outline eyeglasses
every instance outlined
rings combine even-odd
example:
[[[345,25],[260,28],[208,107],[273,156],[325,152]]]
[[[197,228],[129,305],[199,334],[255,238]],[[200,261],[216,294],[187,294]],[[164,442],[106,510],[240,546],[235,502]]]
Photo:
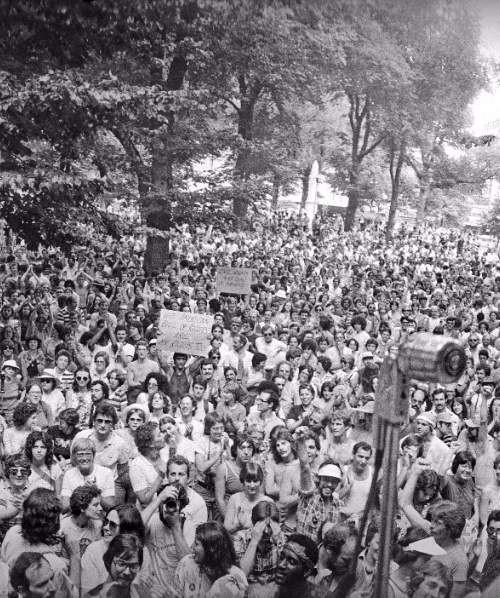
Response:
[[[29,392],[29,396],[33,397],[37,396],[41,396],[42,394],[41,392],[31,391]]]
[[[15,475],[28,476],[30,472],[26,468],[18,467],[13,467],[8,470],[8,475]]]
[[[113,530],[117,529],[119,525],[115,522],[108,520],[110,519],[105,518],[103,521],[103,526],[109,526],[110,529]]]
[[[219,355],[212,355],[212,359],[215,359],[220,360],[221,356]]]
[[[111,420],[107,420],[100,418],[96,418],[95,421],[97,424],[101,424],[112,425],[113,423],[113,421]]]
[[[489,526],[488,528],[487,526],[487,531],[488,535],[492,536],[493,535],[500,535],[500,528],[493,527]]]
[[[47,379],[40,379],[40,382],[43,383],[51,383],[53,379],[49,378]]]
[[[132,573],[139,571],[139,570],[141,566],[139,563],[128,563],[119,559],[116,558],[112,560],[117,570],[117,571],[122,572],[126,570],[128,568]]]
[[[88,381],[89,379],[89,377],[87,376],[76,376],[76,379],[79,381]]]

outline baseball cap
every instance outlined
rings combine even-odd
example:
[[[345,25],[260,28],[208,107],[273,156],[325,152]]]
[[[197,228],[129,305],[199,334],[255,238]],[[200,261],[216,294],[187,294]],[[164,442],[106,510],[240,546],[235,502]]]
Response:
[[[320,476],[330,477],[335,478],[341,480],[342,476],[340,469],[338,466],[332,463],[326,463],[328,464],[321,465],[318,470],[317,475]]]
[[[369,358],[373,358],[374,357],[373,353],[369,351],[365,351],[362,355],[362,360]]]

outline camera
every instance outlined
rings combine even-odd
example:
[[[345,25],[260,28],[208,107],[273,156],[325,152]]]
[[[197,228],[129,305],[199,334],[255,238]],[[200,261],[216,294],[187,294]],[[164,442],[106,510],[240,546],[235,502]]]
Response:
[[[178,492],[177,498],[169,497],[164,500],[160,505],[159,510],[160,518],[164,524],[166,522],[165,520],[167,516],[171,516],[177,512],[181,513],[184,508],[189,504],[189,499],[185,490],[184,486],[176,484],[166,484],[163,488],[170,486],[177,488]]]

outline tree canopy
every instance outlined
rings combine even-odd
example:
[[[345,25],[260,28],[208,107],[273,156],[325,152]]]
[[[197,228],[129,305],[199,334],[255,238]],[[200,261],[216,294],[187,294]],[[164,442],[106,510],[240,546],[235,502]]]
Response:
[[[442,179],[441,147],[464,137],[469,104],[486,80],[479,55],[478,21],[464,0],[449,5],[433,2],[337,0],[331,2],[286,0],[162,0],[71,2],[64,0],[0,0],[0,188],[2,192],[0,214],[33,245],[44,239],[63,246],[85,237],[85,224],[118,234],[124,224],[104,209],[114,197],[136,204],[150,237],[163,238],[172,223],[196,219],[226,221],[239,226],[267,201],[276,201],[280,191],[300,180],[306,183],[313,160],[335,169],[334,185],[349,196],[346,228],[352,227],[360,199],[370,194],[372,154],[383,156],[396,207],[403,170],[412,167],[418,179],[422,210],[431,189]],[[200,173],[195,166],[208,157],[222,166],[217,173]],[[72,224],[61,230],[60,221]]]

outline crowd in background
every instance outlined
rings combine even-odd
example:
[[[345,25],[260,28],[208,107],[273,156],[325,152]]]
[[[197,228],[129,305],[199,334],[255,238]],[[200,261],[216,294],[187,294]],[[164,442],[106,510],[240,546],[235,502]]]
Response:
[[[500,257],[495,241],[455,230],[401,228],[389,243],[377,226],[369,222],[344,233],[341,217],[316,218],[310,231],[304,217],[280,213],[246,231],[181,227],[171,231],[170,252],[162,270],[146,272],[144,240],[134,236],[117,241],[98,236],[94,244],[67,252],[41,246],[36,252],[13,246],[0,268],[0,415],[1,453],[0,510],[0,596],[52,597],[215,598],[285,598],[373,597],[380,527],[378,497],[358,552],[358,531],[374,475],[373,415],[381,362],[419,331],[452,338],[464,345],[468,365],[457,383],[445,386],[412,382],[409,409],[402,426],[397,484],[398,510],[387,598],[489,596],[500,572]],[[214,316],[206,357],[164,350],[158,330],[161,309]],[[253,269],[251,293],[236,296],[217,292],[217,266]]]

